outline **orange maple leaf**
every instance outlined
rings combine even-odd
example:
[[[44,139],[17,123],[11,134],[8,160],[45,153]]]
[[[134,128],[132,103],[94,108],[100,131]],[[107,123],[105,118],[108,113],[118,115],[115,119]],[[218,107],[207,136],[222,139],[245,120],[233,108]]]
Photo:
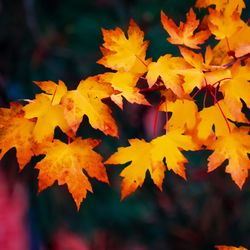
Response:
[[[76,90],[68,91],[66,95],[62,99],[62,104],[64,107],[64,115],[71,129],[76,133],[84,115],[87,115],[91,126],[96,129],[99,129],[107,135],[118,136],[118,130],[115,122],[111,114],[111,109],[105,104],[102,101],[103,98],[107,98],[116,93],[109,83],[104,82],[100,81],[100,76],[94,76],[81,81],[78,86]]]
[[[16,157],[21,171],[30,160],[34,153],[33,152],[34,140],[33,142],[32,133],[36,122],[24,118],[24,113],[22,105],[17,103],[11,103],[9,109],[4,108],[0,108],[0,160],[4,156],[7,151],[14,147],[16,148]]]
[[[130,146],[126,147],[120,147],[117,152],[112,155],[104,164],[124,164],[130,161],[132,162],[119,174],[124,178],[122,182],[122,199],[135,191],[139,187],[143,185],[147,170],[149,172],[153,181],[158,188],[162,191],[162,185],[166,168],[162,160],[165,159],[169,170],[173,170],[177,174],[186,179],[184,164],[188,161],[186,159],[180,151],[180,149],[189,150],[194,150],[195,146],[190,136],[182,135],[181,131],[173,130],[167,134],[155,139],[150,142],[146,142],[145,140],[131,139],[129,141]]]
[[[104,41],[103,47],[101,49],[103,56],[98,62],[98,63],[115,70],[122,71],[138,73],[144,73],[147,69],[147,65],[150,61],[145,60],[147,47],[148,47],[148,42],[144,40],[144,34],[133,20],[131,20],[129,25],[128,32],[128,39],[125,35],[123,31],[119,28],[112,30],[108,30],[102,29]]]
[[[248,134],[249,131],[238,128],[223,136],[219,136],[208,148],[215,151],[209,156],[208,161],[208,173],[214,170],[222,164],[226,160],[228,160],[228,164],[226,168],[226,172],[230,174],[233,180],[241,189],[248,175],[248,169],[250,169],[250,161],[248,155],[250,152],[250,137]]]
[[[100,181],[107,183],[109,183],[105,168],[102,162],[102,157],[92,149],[99,144],[99,141],[89,139],[83,140],[78,138],[70,144],[65,144],[59,140],[55,140],[46,144],[35,153],[38,154],[44,154],[46,155],[41,161],[37,163],[36,167],[39,171],[38,179],[39,181],[39,192],[54,184],[55,180],[60,185],[66,184],[70,193],[71,193],[78,209],[79,210],[81,202],[86,196],[88,191],[92,192],[92,187],[85,173],[90,177],[95,178]]]
[[[173,44],[184,45],[191,48],[195,49],[199,49],[201,47],[197,46],[202,44],[208,39],[210,35],[210,31],[206,30],[200,31],[194,34],[194,30],[195,31],[199,24],[199,20],[196,19],[196,15],[194,12],[192,8],[191,8],[189,12],[186,14],[186,19],[187,17],[186,23],[180,22],[179,28],[174,21],[167,16],[165,14],[162,10],[161,13],[161,21],[164,28],[168,33],[171,37],[166,40]]]

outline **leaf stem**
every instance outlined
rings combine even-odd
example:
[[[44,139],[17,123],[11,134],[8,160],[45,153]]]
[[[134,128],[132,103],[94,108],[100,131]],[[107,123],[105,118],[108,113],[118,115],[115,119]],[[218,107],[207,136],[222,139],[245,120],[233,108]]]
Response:
[[[217,91],[215,88],[215,95],[210,89],[210,92],[214,99],[214,105],[218,105],[217,106],[219,109],[225,121],[229,131],[229,133],[231,133],[231,129],[228,121],[226,116],[225,115],[225,114],[222,109],[218,101],[216,95]]]
[[[52,105],[57,91],[57,85],[56,87],[52,97],[51,104]]]
[[[220,81],[229,80],[233,78],[227,77],[225,78],[223,78],[219,80],[212,84],[212,86],[217,85],[215,84],[222,82]]]

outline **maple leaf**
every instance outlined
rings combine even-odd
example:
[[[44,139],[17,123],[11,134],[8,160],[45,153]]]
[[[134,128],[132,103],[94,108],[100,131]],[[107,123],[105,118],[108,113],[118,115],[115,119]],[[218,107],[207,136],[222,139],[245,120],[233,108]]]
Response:
[[[195,150],[198,148],[192,140],[192,137],[187,135],[183,135],[181,130],[170,130],[167,134],[162,136],[158,137],[151,141],[152,147],[151,153],[152,155],[152,163],[159,163],[164,159],[165,159],[168,169],[173,171],[177,174],[186,179],[185,169],[184,164],[188,162],[184,155],[179,150]]]
[[[130,139],[129,142],[130,146],[126,147],[120,147],[117,152],[112,155],[104,164],[122,164],[130,162],[130,164],[121,172],[120,176],[124,177],[122,184],[122,199],[123,199],[143,185],[145,177],[147,171],[149,171],[151,177],[156,186],[162,191],[162,185],[166,168],[163,162],[165,158],[169,170],[173,170],[177,174],[186,179],[184,168],[184,165],[187,161],[180,151],[181,147],[183,149],[191,150],[195,148],[190,136],[181,135],[181,131],[171,131],[166,135],[164,135],[155,139],[150,142],[147,142],[142,139]]]
[[[145,60],[147,47],[148,47],[148,42],[144,40],[144,34],[133,20],[131,20],[129,25],[128,32],[128,39],[125,35],[123,31],[119,28],[112,30],[108,30],[102,29],[103,39],[104,37],[104,43],[101,49],[103,56],[97,63],[101,64],[105,66],[114,70],[130,72],[138,73],[142,73],[146,72],[149,61]]]
[[[64,107],[64,115],[70,127],[76,133],[84,115],[87,115],[90,124],[93,128],[98,129],[105,133],[104,134],[118,137],[118,132],[116,124],[111,114],[110,108],[105,104],[102,101],[103,98],[107,98],[116,93],[109,83],[101,82],[99,76],[94,76],[81,81],[78,86],[76,90],[68,91],[66,95],[62,98],[62,102],[61,102]]]
[[[224,95],[224,99],[230,111],[236,119],[240,119],[242,115],[241,111],[242,107],[242,103],[241,100],[243,100],[250,109],[250,83],[249,85],[250,77],[249,73],[250,71],[250,63],[245,66],[240,66],[240,63],[238,63],[233,66],[231,70],[232,74],[232,79],[226,82],[222,82],[220,89]]]
[[[222,245],[218,245],[214,247],[217,248],[219,250],[247,250],[247,248],[241,246],[237,247],[231,246]]]
[[[208,161],[208,173],[214,170],[222,164],[227,158],[228,164],[226,168],[226,172],[230,174],[233,180],[241,189],[248,175],[248,170],[250,167],[250,161],[248,155],[250,152],[250,136],[248,135],[248,131],[243,130],[238,128],[227,134],[223,136],[219,136],[216,141],[209,146],[210,150],[211,149],[215,151],[209,156]]]
[[[136,86],[137,83],[139,79],[139,76],[131,73],[129,72],[119,72],[113,73],[109,72],[111,73],[106,73],[102,75],[101,76],[102,80],[111,84],[114,89],[120,92],[119,94],[112,94],[111,96],[111,100],[117,104],[122,110],[123,108],[123,97],[128,101],[131,103],[134,103],[146,105],[150,105],[143,95],[138,91],[140,91]]]
[[[231,73],[229,69],[221,69],[213,68],[210,64],[212,60],[212,49],[209,47],[207,47],[205,55],[205,61],[201,53],[196,53],[188,49],[183,47],[179,47],[181,54],[186,62],[190,64],[194,68],[189,68],[179,71],[179,74],[184,77],[183,89],[185,90],[185,93],[191,93],[196,86],[199,90],[200,89],[208,85],[212,85],[218,83],[222,80],[228,79],[231,77]]]
[[[34,153],[32,148],[34,144],[32,136],[32,132],[34,128],[35,124],[33,121],[24,118],[24,113],[22,105],[17,103],[11,103],[9,109],[5,108],[0,108],[0,160],[4,156],[7,151],[14,147],[16,148],[16,154],[18,163],[21,171],[28,162],[29,162]]]
[[[65,133],[69,136],[74,136],[64,116],[64,111],[62,106],[58,104],[52,105],[52,99],[46,95],[42,94],[37,94],[35,100],[32,101],[23,108],[25,112],[25,118],[31,119],[32,118],[37,118],[36,124],[34,128],[33,135],[36,142],[40,143],[46,140],[52,140],[54,135],[54,129],[58,126]]]
[[[169,54],[160,57],[157,62],[153,62],[149,64],[148,68],[148,72],[146,76],[146,77],[148,81],[149,87],[152,87],[156,82],[159,76],[160,76],[165,86],[173,91],[178,97],[182,97],[184,93],[182,86],[183,80],[179,73],[179,71],[186,69],[191,67],[180,57],[173,57]]]
[[[81,202],[86,196],[88,191],[92,192],[92,187],[86,175],[83,170],[91,177],[103,182],[109,183],[105,168],[102,162],[102,157],[92,149],[99,144],[99,141],[90,139],[83,140],[77,137],[71,144],[66,144],[56,139],[52,142],[50,142],[37,151],[36,154],[44,154],[46,155],[41,161],[37,163],[36,167],[39,171],[38,179],[39,181],[39,192],[54,184],[55,180],[60,185],[66,184],[70,193],[71,193],[78,209],[79,210]]]
[[[241,12],[242,14],[242,9],[246,7],[244,1],[242,0],[224,0],[220,1],[212,0],[198,0],[196,3],[196,7],[201,8],[207,7],[211,5],[215,5],[216,9],[210,8],[208,8],[209,12],[208,19],[208,25],[210,30],[216,37],[216,39],[221,40],[219,39],[227,38],[231,36],[244,25],[244,23],[240,18]]]
[[[198,110],[197,106],[193,100],[179,99],[174,102],[169,102],[167,101],[161,105],[160,110],[161,111],[168,112],[172,112],[171,118],[167,121],[166,126],[171,130],[178,129],[182,131],[183,132],[187,130],[192,130],[195,126],[197,122],[197,116]]]
[[[96,140],[78,138],[71,143],[66,144],[56,139],[53,141],[54,131],[57,126],[70,137],[74,137],[85,114],[93,128],[101,130],[104,134],[118,137],[118,130],[110,108],[105,104],[105,100],[110,99],[123,109],[123,99],[131,103],[150,105],[142,94],[137,86],[147,80],[149,87],[146,91],[160,93],[160,103],[156,109],[166,112],[166,134],[158,137],[148,142],[142,139],[130,139],[128,147],[121,147],[107,160],[105,164],[128,164],[121,173],[122,179],[122,200],[143,185],[147,171],[156,186],[161,190],[166,168],[186,179],[185,165],[188,161],[182,151],[200,150],[202,145],[213,151],[208,158],[208,173],[225,163],[227,172],[240,189],[244,185],[250,166],[250,139],[249,120],[242,111],[243,104],[250,108],[250,89],[249,85],[250,57],[250,34],[249,19],[246,23],[240,17],[245,5],[244,0],[198,0],[195,6],[199,8],[207,7],[209,13],[200,24],[192,7],[186,15],[186,21],[178,25],[161,11],[161,21],[164,28],[170,36],[167,40],[173,44],[184,45],[178,47],[182,57],[173,57],[169,54],[161,56],[155,63],[145,57],[149,41],[144,41],[144,33],[132,19],[126,35],[119,27],[113,30],[102,29],[104,42],[101,48],[103,57],[97,62],[115,71],[88,78],[80,82],[76,90],[69,91],[63,82],[43,81],[34,83],[44,92],[38,95],[25,106],[12,102],[9,109],[0,107],[0,159],[12,148],[16,149],[17,160],[21,171],[34,155],[46,155],[36,166],[39,171],[39,192],[56,183],[60,185],[66,184],[78,208],[88,191],[92,192],[92,187],[88,177],[93,177],[105,183],[109,183],[102,156],[93,150],[100,142]],[[214,49],[207,45],[205,53],[197,53],[187,48],[198,49],[212,33],[218,41]],[[203,110],[199,111],[194,99],[203,87],[206,91],[203,102]],[[213,106],[205,108],[207,94],[212,96],[214,100]],[[244,250],[245,247],[215,246],[219,249]],[[155,117],[155,128],[157,123],[158,112]],[[171,117],[167,119],[170,111]]]
[[[210,31],[206,30],[200,31],[194,34],[194,32],[198,26],[200,21],[196,19],[196,15],[193,10],[192,7],[189,12],[186,15],[186,19],[187,17],[186,23],[180,22],[180,23],[179,27],[177,27],[173,20],[166,16],[164,12],[162,10],[161,13],[161,21],[164,28],[168,33],[171,37],[167,39],[170,43],[175,44],[184,45],[191,48],[195,49],[199,49],[201,47],[197,46],[202,44],[208,39],[210,35]]]

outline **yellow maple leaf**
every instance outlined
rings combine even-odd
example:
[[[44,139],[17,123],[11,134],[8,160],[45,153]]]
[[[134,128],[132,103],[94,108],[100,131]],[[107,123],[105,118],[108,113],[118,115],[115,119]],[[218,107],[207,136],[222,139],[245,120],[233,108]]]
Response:
[[[208,6],[215,5],[215,9],[219,11],[222,11],[227,8],[233,10],[237,9],[237,11],[241,14],[243,8],[247,7],[246,6],[244,2],[244,0],[219,0],[221,1],[215,0],[197,0],[195,7],[200,8],[207,8]]]
[[[208,85],[212,85],[218,83],[222,80],[228,79],[231,77],[231,73],[229,69],[219,68],[213,68],[210,64],[213,58],[212,54],[213,50],[209,47],[207,47],[206,52],[204,57],[205,59],[204,61],[201,53],[196,53],[188,49],[183,47],[179,47],[181,54],[187,63],[188,63],[194,68],[188,68],[183,70],[179,70],[178,73],[184,77],[183,89],[184,89],[186,93],[191,93],[196,86],[199,90],[200,89]]]
[[[106,73],[100,76],[104,82],[106,82],[110,83],[115,90],[119,91],[119,93],[111,95],[111,100],[117,104],[122,110],[123,108],[123,96],[129,103],[134,103],[146,105],[150,105],[143,95],[138,91],[140,91],[136,86],[137,83],[139,79],[139,76],[131,73],[129,72],[117,72],[113,73],[109,72],[111,73]]]
[[[112,30],[108,30],[102,29],[104,41],[103,47],[101,49],[103,56],[98,62],[98,63],[115,70],[122,71],[137,73],[142,73],[146,72],[149,61],[145,60],[146,56],[146,51],[148,46],[148,42],[144,40],[144,33],[132,19],[129,24],[128,33],[128,39],[123,31],[119,28]]]
[[[25,112],[25,118],[31,119],[32,118],[37,118],[36,124],[33,132],[34,140],[40,143],[46,140],[52,140],[54,135],[54,130],[57,126],[65,133],[69,136],[73,136],[71,129],[68,125],[66,120],[64,116],[64,111],[62,106],[58,104],[52,105],[52,99],[47,96],[48,95],[42,94],[37,94],[35,100],[32,101],[23,108]]]
[[[41,89],[46,92],[47,96],[51,100],[51,104],[55,105],[60,103],[60,102],[62,98],[67,92],[67,88],[64,83],[63,81],[59,80],[57,85],[55,82],[51,81],[34,81],[35,84],[41,88],[39,89]]]
[[[181,54],[185,60],[187,62],[191,65],[196,69],[201,70],[207,70],[208,63],[204,62],[203,57],[201,53],[196,53],[191,50],[181,46],[179,46],[179,49]]]
[[[219,0],[221,1],[213,0],[197,0],[195,4],[195,7],[198,8],[206,8],[211,5],[215,5],[215,6],[217,10],[221,10],[225,8],[225,6],[228,2],[228,0]]]
[[[205,108],[202,109],[198,114],[198,119],[200,120],[197,126],[198,135],[198,139],[205,140],[210,136],[215,133],[218,136],[228,135],[229,128],[231,130],[236,126],[232,123],[228,122],[227,118],[228,119],[234,120],[234,118],[223,100],[220,100],[218,103],[212,106]],[[215,128],[215,132],[213,130],[213,125]],[[241,120],[244,120],[243,116]]]
[[[250,152],[250,136],[248,135],[248,131],[238,128],[228,133],[223,136],[219,136],[216,141],[209,146],[209,148],[215,151],[209,156],[208,161],[208,173],[214,170],[222,164],[226,160],[228,160],[228,164],[226,167],[226,172],[230,174],[233,180],[241,189],[248,175],[248,170],[250,167],[250,161],[248,155]]]
[[[164,158],[166,162],[168,170],[173,170],[177,174],[186,179],[185,169],[184,164],[188,162],[187,160],[181,152],[181,150],[196,150],[197,148],[195,144],[192,140],[192,137],[187,135],[183,135],[181,130],[170,130],[167,134],[162,136],[158,137],[151,141],[152,147],[151,153],[152,157],[152,161],[155,165],[156,163],[160,164]]]
[[[190,67],[185,61],[183,58],[179,57],[173,57],[169,54],[160,57],[157,62],[151,62],[148,67],[148,72],[146,76],[146,77],[148,81],[149,87],[152,87],[156,82],[159,76],[160,76],[165,86],[173,91],[178,97],[183,97],[184,93],[182,86],[183,80],[179,73],[179,71],[185,70]]]
[[[236,120],[240,119],[242,115],[241,111],[242,107],[242,104],[241,99],[246,103],[247,107],[249,107],[250,109],[250,83],[249,85],[250,77],[250,63],[245,66],[241,66],[239,62],[233,66],[231,70],[232,74],[232,79],[226,82],[222,82],[220,89],[224,95],[224,99],[230,111],[233,115]]]
[[[67,185],[69,191],[72,195],[78,209],[79,210],[81,202],[86,196],[88,191],[92,192],[92,187],[88,179],[87,175],[90,177],[106,183],[109,183],[105,168],[102,162],[102,157],[92,149],[99,144],[99,141],[89,139],[83,140],[78,138],[68,145],[59,140],[55,140],[45,145],[36,153],[39,154],[45,154],[45,157],[41,161],[37,163],[36,168],[40,170],[38,176],[39,184],[39,192],[54,184],[57,180],[59,185]]]
[[[215,37],[216,39],[220,40],[224,38],[229,37],[232,35],[242,27],[243,27],[244,23],[243,22],[240,18],[238,12],[232,13],[234,14],[230,16],[224,15],[220,12],[212,9],[210,9],[209,21],[208,25],[210,30]]]
[[[235,52],[235,56],[238,57],[246,55],[250,52],[250,27],[246,24],[244,23],[242,27],[229,37],[227,37],[223,39],[214,47],[213,52],[213,59],[212,64],[217,65],[223,65],[232,62],[232,58],[229,54],[228,56],[228,51],[230,50]]]
[[[174,102],[167,101],[162,104],[160,108],[161,111],[168,112],[172,112],[171,117],[167,122],[166,126],[171,130],[178,129],[184,132],[187,130],[193,130],[197,122],[197,116],[198,110],[197,106],[193,100],[181,99],[179,99]]]
[[[107,135],[118,136],[118,132],[116,124],[111,114],[111,109],[105,104],[102,101],[103,98],[107,98],[116,93],[109,83],[104,82],[100,81],[100,76],[94,76],[81,81],[78,86],[76,90],[68,91],[66,95],[62,98],[62,102],[61,102],[64,107],[64,115],[70,127],[76,133],[84,115],[88,117],[90,125],[94,128],[102,131]]]
[[[36,123],[32,121],[24,118],[24,112],[22,109],[22,105],[17,103],[11,103],[10,107],[9,109],[5,108],[0,108],[0,160],[4,156],[7,151],[14,147],[16,148],[16,157],[21,171],[30,160],[33,155],[33,148],[34,144],[32,134],[35,124]]]
[[[210,32],[211,31],[207,30],[200,31],[194,34],[194,32],[197,28],[199,24],[199,20],[196,19],[196,15],[193,10],[192,7],[189,12],[186,15],[186,23],[180,22],[179,28],[174,22],[174,21],[167,16],[165,14],[162,10],[161,13],[161,21],[164,28],[168,33],[171,37],[167,39],[170,43],[175,44],[184,45],[194,49],[199,49],[199,45],[203,44],[209,37],[210,36]]]
[[[214,36],[215,34],[215,39],[221,40],[221,39],[229,37],[235,33],[237,31],[244,26],[244,22],[240,19],[241,12],[239,12],[239,9],[242,10],[242,8],[238,8],[237,1],[232,0],[234,1],[229,1],[229,2],[223,10],[218,10],[210,8],[207,10],[209,10],[208,21],[208,25],[209,29]]]
[[[166,168],[163,162],[165,158],[169,170],[173,170],[177,174],[186,179],[184,165],[187,161],[186,159],[180,151],[182,149],[191,150],[195,148],[190,136],[181,135],[181,131],[174,131],[148,142],[142,139],[133,139],[129,140],[130,147],[120,147],[117,152],[112,155],[104,164],[122,164],[130,162],[130,164],[119,174],[124,178],[122,182],[122,199],[135,191],[139,187],[143,185],[145,177],[147,171],[149,171],[151,177],[156,186],[162,191],[162,185]]]

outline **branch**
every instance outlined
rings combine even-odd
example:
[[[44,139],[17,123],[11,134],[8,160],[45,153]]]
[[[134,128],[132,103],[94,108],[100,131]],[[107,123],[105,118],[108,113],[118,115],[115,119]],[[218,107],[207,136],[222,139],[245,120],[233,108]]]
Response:
[[[161,86],[156,86],[149,88],[144,88],[140,89],[140,93],[150,93],[155,91],[164,90],[166,89],[166,86],[164,85],[159,85]]]
[[[250,58],[250,53],[247,54],[237,58],[238,60],[239,58],[240,62],[242,62],[247,59]],[[232,66],[236,61],[237,60],[234,60],[230,62],[224,65],[222,65],[226,68],[228,68]]]

